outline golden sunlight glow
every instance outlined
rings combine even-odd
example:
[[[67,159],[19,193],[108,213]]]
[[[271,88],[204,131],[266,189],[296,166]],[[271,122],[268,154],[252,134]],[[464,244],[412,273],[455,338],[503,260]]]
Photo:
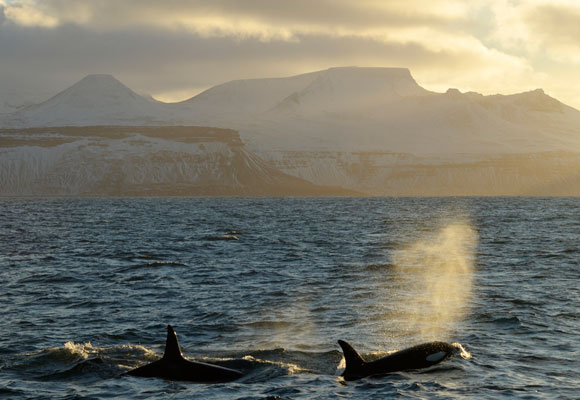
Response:
[[[182,101],[187,100],[199,94],[209,88],[194,88],[179,90],[159,92],[160,93],[154,93],[152,96],[154,99],[165,103],[173,103]]]
[[[18,24],[24,26],[36,26],[50,28],[58,26],[60,22],[59,19],[51,15],[45,13],[33,2],[35,1],[19,1],[17,5],[4,1],[0,2],[0,6],[4,7],[4,13],[6,18],[13,21]]]

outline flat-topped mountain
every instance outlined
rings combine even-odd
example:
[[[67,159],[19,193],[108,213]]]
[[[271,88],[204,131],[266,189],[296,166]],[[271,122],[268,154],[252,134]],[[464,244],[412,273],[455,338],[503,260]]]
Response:
[[[333,68],[315,75],[314,79],[307,85],[286,97],[270,110],[272,114],[279,112],[283,113],[287,112],[314,116],[327,112],[366,113],[379,109],[388,104],[406,97],[425,96],[431,93],[420,87],[412,77],[408,69],[400,68]]]
[[[372,68],[341,67],[284,78],[273,78],[237,80],[215,86],[192,98],[178,104],[194,112],[216,110],[228,114],[245,114],[255,118],[264,113],[279,109],[283,110],[285,104],[292,106],[299,104],[304,106],[313,105],[320,107],[342,104],[357,108],[364,105],[356,99],[362,97],[379,102],[386,98],[391,98],[398,95],[420,95],[428,93],[415,82],[407,68]]]

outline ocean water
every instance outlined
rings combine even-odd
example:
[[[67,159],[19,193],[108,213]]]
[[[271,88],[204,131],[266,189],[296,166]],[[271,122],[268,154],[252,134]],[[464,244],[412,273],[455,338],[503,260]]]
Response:
[[[538,398],[580,398],[580,200],[573,198],[159,198],[147,199],[0,199],[0,398],[178,398],[287,399],[382,398]],[[348,340],[368,360],[423,341],[444,340],[460,344],[464,350],[428,370],[402,372],[345,383],[339,376],[344,365],[337,339]],[[163,354],[167,324],[175,326],[185,357],[239,369],[246,375],[237,382],[211,385],[122,376],[128,370],[152,361]]]

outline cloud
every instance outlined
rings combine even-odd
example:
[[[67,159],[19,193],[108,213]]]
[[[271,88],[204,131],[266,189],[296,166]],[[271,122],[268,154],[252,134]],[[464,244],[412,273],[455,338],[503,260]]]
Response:
[[[490,39],[502,48],[532,54],[541,53],[547,50],[564,48],[568,49],[580,49],[578,38],[580,34],[580,3],[575,0],[528,0],[524,2],[512,2],[508,0],[491,0],[491,6],[494,16],[495,28],[490,35]]]
[[[578,39],[580,38],[580,4],[574,3],[573,5],[559,6],[555,4],[544,4],[534,10],[528,17],[528,19],[533,28],[533,32],[538,32],[544,37],[546,41],[560,43],[580,47],[580,43]]]
[[[530,27],[531,36],[541,44],[542,49],[548,52],[557,59],[576,63],[580,63],[580,2],[562,4],[554,3],[541,4],[529,12],[526,16],[526,21]]]
[[[4,18],[19,25],[26,26],[33,26],[46,27],[48,28],[58,26],[59,22],[58,18],[42,11],[42,7],[39,7],[39,4],[31,0],[20,0],[15,2],[11,2],[3,1],[1,4],[3,11]]]
[[[395,43],[417,43],[434,51],[469,47],[478,41],[469,30],[479,23],[472,9],[462,2],[455,0],[415,0],[411,7],[408,1],[398,0],[381,1],[377,0],[295,0],[291,2],[266,0],[214,0],[210,2],[199,0],[125,0],[121,2],[110,0],[96,2],[91,0],[15,0],[9,7],[11,20],[16,24],[52,28],[67,25],[76,25],[98,33],[116,31],[155,31],[163,35],[179,32],[186,32],[202,38],[231,38],[237,40],[258,40],[262,42],[297,42],[312,37],[325,36],[336,39],[353,38],[382,42],[389,45]]]
[[[537,87],[537,81],[548,87],[548,92],[557,94],[567,85],[557,85],[543,56],[555,63],[568,62],[577,51],[578,28],[574,24],[574,2],[564,0],[548,1],[476,0],[466,2],[455,0],[317,0],[274,1],[270,0],[164,0],[101,0],[0,0],[0,10],[4,10],[4,23],[0,23],[0,46],[3,68],[0,72],[0,84],[29,85],[42,83],[52,90],[61,89],[90,72],[112,73],[137,90],[155,94],[166,100],[182,98],[212,85],[235,79],[292,75],[340,65],[377,66],[400,66],[410,68],[419,83],[433,90],[443,90],[451,86],[488,93],[525,91]]]
[[[580,37],[580,3],[576,0],[529,0],[523,1],[501,0],[481,0],[481,8],[489,10],[491,17],[490,29],[479,36],[488,48],[494,48],[504,53],[526,60],[534,72],[520,76],[516,76],[515,87],[523,88],[526,75],[528,78],[528,84],[543,88],[551,95],[580,109],[578,72],[580,65],[580,43],[577,38]]]
[[[427,46],[419,40],[398,40],[388,41],[371,37],[345,36],[338,40],[323,34],[298,35],[295,41],[261,41],[253,38],[205,37],[182,31],[160,33],[155,30],[117,30],[95,33],[80,26],[64,25],[48,30],[41,28],[23,30],[17,27],[6,28],[0,31],[0,46],[5,56],[4,69],[14,71],[31,85],[31,76],[37,76],[40,81],[50,75],[55,90],[65,87],[89,73],[110,73],[136,89],[157,95],[165,100],[178,100],[212,85],[235,79],[293,75],[343,65],[409,67],[421,84],[435,85],[440,82],[444,91],[450,85],[461,87],[469,77],[488,77],[509,75],[501,72],[505,68],[515,73],[527,69],[525,62],[495,51],[491,51],[475,40],[456,41],[446,45],[442,36],[436,46]]]
[[[74,23],[99,32],[111,30],[140,29],[153,29],[169,31],[185,31],[204,37],[231,37],[243,39],[254,38],[263,41],[296,41],[300,35],[325,35],[338,38],[348,36],[371,37],[388,41],[392,37],[417,29],[422,30],[427,26],[435,30],[446,30],[460,26],[469,27],[473,22],[467,7],[456,1],[444,0],[432,1],[416,0],[410,8],[407,1],[393,0],[387,2],[375,0],[318,0],[314,2],[307,0],[282,1],[262,0],[216,0],[209,2],[202,0],[169,0],[162,2],[151,0],[125,0],[121,2],[110,0],[96,2],[91,0],[16,0],[8,6],[13,23],[28,26],[55,27]]]

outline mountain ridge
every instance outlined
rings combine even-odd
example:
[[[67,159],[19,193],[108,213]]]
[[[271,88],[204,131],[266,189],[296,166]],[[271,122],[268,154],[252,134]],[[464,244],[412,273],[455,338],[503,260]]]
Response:
[[[438,187],[446,188],[444,192],[459,194],[477,193],[508,194],[526,193],[528,185],[541,186],[543,178],[558,183],[558,172],[570,176],[577,164],[571,153],[580,153],[580,111],[564,104],[539,89],[508,95],[487,95],[450,89],[443,93],[429,91],[420,86],[407,68],[340,67],[288,77],[230,81],[213,87],[183,102],[167,104],[154,102],[138,95],[108,75],[96,75],[34,108],[19,111],[10,118],[0,117],[1,125],[14,127],[37,126],[135,125],[166,126],[191,125],[235,129],[248,151],[283,172],[319,185],[337,186],[360,192],[382,195],[387,194],[422,193],[423,188],[430,188],[425,193],[440,194]],[[471,185],[484,177],[486,183],[482,189]],[[89,111],[79,107],[85,100]],[[453,188],[451,175],[458,186]],[[530,159],[519,155],[531,154]],[[459,170],[471,172],[460,175]]]
[[[420,87],[407,68],[367,67],[335,67],[327,69],[288,77],[244,79],[235,80],[220,84],[186,100],[174,103],[162,103],[138,94],[109,74],[91,74],[47,100],[4,115],[9,124],[4,123],[1,127],[21,127],[101,125],[135,125],[139,122],[155,125],[193,124],[202,120],[215,120],[220,123],[219,115],[223,114],[224,123],[236,123],[235,119],[252,118],[263,114],[270,117],[277,112],[285,113],[290,109],[296,111],[297,106],[317,106],[337,112],[343,112],[350,108],[356,115],[356,108],[376,108],[405,98],[437,96],[474,100],[490,108],[490,103],[512,102],[531,111],[553,112],[567,110],[579,111],[549,96],[541,89],[507,95],[499,94],[486,96],[475,92],[462,93],[456,89],[450,89],[445,93],[432,92]]]

